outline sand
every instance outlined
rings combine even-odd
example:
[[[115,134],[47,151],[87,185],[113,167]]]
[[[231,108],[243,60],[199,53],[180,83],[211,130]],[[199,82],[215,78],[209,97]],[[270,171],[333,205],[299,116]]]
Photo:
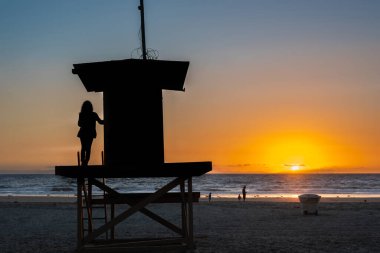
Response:
[[[380,199],[338,198],[322,198],[318,206],[319,215],[303,215],[301,207],[297,199],[271,198],[255,198],[243,203],[236,200],[220,199],[214,199],[209,203],[206,199],[194,205],[194,227],[196,247],[195,252],[297,252],[332,252],[336,253],[379,252],[380,246]],[[60,252],[74,252],[76,245],[76,207],[73,198],[0,197],[0,252],[4,253],[27,252],[44,252],[49,253]],[[168,235],[168,231],[164,228],[139,214],[135,214],[127,224],[121,224],[116,232],[120,237],[137,236]],[[179,221],[178,204],[151,204],[147,207],[176,223]],[[122,210],[126,206],[120,206],[117,210]]]

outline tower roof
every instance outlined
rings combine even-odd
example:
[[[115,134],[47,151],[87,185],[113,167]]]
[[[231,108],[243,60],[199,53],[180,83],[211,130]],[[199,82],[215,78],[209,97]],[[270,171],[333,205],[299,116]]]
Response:
[[[87,91],[101,92],[107,89],[137,89],[135,88],[148,89],[158,87],[162,89],[171,90],[184,91],[184,84],[189,64],[189,61],[176,61],[154,60],[130,59],[126,59],[122,60],[118,60],[73,64],[74,68],[72,71],[73,74],[77,74],[81,80]]]

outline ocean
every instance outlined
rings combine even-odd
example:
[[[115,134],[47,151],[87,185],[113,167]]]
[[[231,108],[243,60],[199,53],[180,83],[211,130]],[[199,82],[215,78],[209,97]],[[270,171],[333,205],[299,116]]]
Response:
[[[237,198],[238,194],[241,193],[242,187],[246,185],[248,198],[253,197],[296,197],[301,194],[308,193],[318,194],[322,196],[339,197],[380,197],[380,174],[206,174],[199,177],[193,177],[193,190],[201,192],[201,197],[204,198],[211,192],[213,197]],[[76,193],[76,180],[59,176],[48,174],[0,174],[0,196],[21,196],[25,195],[32,196],[74,196]],[[134,179],[124,178],[122,179],[106,179],[108,185],[120,192],[152,192],[171,180],[171,178],[140,178]],[[178,191],[178,189],[173,189],[173,191]],[[94,187],[96,193],[96,187]]]

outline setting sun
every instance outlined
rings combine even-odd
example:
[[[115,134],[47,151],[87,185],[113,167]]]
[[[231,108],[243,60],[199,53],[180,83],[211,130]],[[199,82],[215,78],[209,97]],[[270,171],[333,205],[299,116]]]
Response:
[[[298,171],[300,168],[300,166],[298,165],[293,165],[290,167],[291,171]]]
[[[328,143],[332,142],[329,138],[317,132],[287,132],[285,131],[281,133],[273,133],[262,136],[262,138],[256,140],[256,145],[260,146],[260,150],[255,150],[255,158],[263,164],[265,164],[268,171],[272,173],[301,172],[300,171],[307,173],[316,168],[322,168],[331,164],[331,157]]]

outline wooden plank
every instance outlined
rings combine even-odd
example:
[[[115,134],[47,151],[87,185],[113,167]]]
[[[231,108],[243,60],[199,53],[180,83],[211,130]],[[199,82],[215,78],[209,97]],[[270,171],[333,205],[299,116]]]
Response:
[[[93,199],[92,202],[94,204],[133,204],[138,202],[154,193],[117,193],[119,194],[105,195],[104,199]],[[170,192],[172,193],[167,193],[152,202],[153,203],[182,203],[182,199],[181,192]],[[193,192],[191,197],[192,197],[193,202],[199,202],[200,192]],[[186,202],[189,197],[189,193],[183,193],[183,197]]]
[[[188,247],[185,242],[183,238],[171,237],[173,238],[139,238],[128,240],[116,240],[111,242],[107,241],[97,240],[90,244],[84,245],[81,250],[81,252],[109,252],[107,253],[116,252],[166,252],[170,250],[176,250],[181,249],[185,250]]]
[[[174,249],[176,253],[177,252],[185,252],[185,250],[189,248],[184,244],[170,244],[166,245],[149,245],[145,246],[143,245],[131,246],[105,247],[99,248],[96,246],[92,247],[86,245],[86,247],[82,248],[80,252],[93,253],[105,253],[103,252],[112,253],[126,253],[124,252],[134,253],[143,252],[141,253],[152,252],[162,252],[164,253],[169,252],[173,252]]]
[[[183,242],[183,237],[169,236],[165,237],[145,237],[127,238],[111,240],[101,239],[96,239],[92,241],[89,245],[105,245],[110,244],[115,245],[123,243],[130,243],[143,242],[152,241],[161,242],[162,245],[162,242],[173,240],[174,243],[174,241]]]
[[[171,163],[164,163],[152,168],[151,164],[149,167],[142,164],[138,166],[130,166],[126,165],[122,167],[109,167],[105,165],[75,166],[55,166],[55,175],[73,178],[83,177],[86,178],[138,178],[145,177],[149,178],[154,177],[189,177],[200,176],[212,170],[212,162],[208,161],[204,162],[193,162]]]

